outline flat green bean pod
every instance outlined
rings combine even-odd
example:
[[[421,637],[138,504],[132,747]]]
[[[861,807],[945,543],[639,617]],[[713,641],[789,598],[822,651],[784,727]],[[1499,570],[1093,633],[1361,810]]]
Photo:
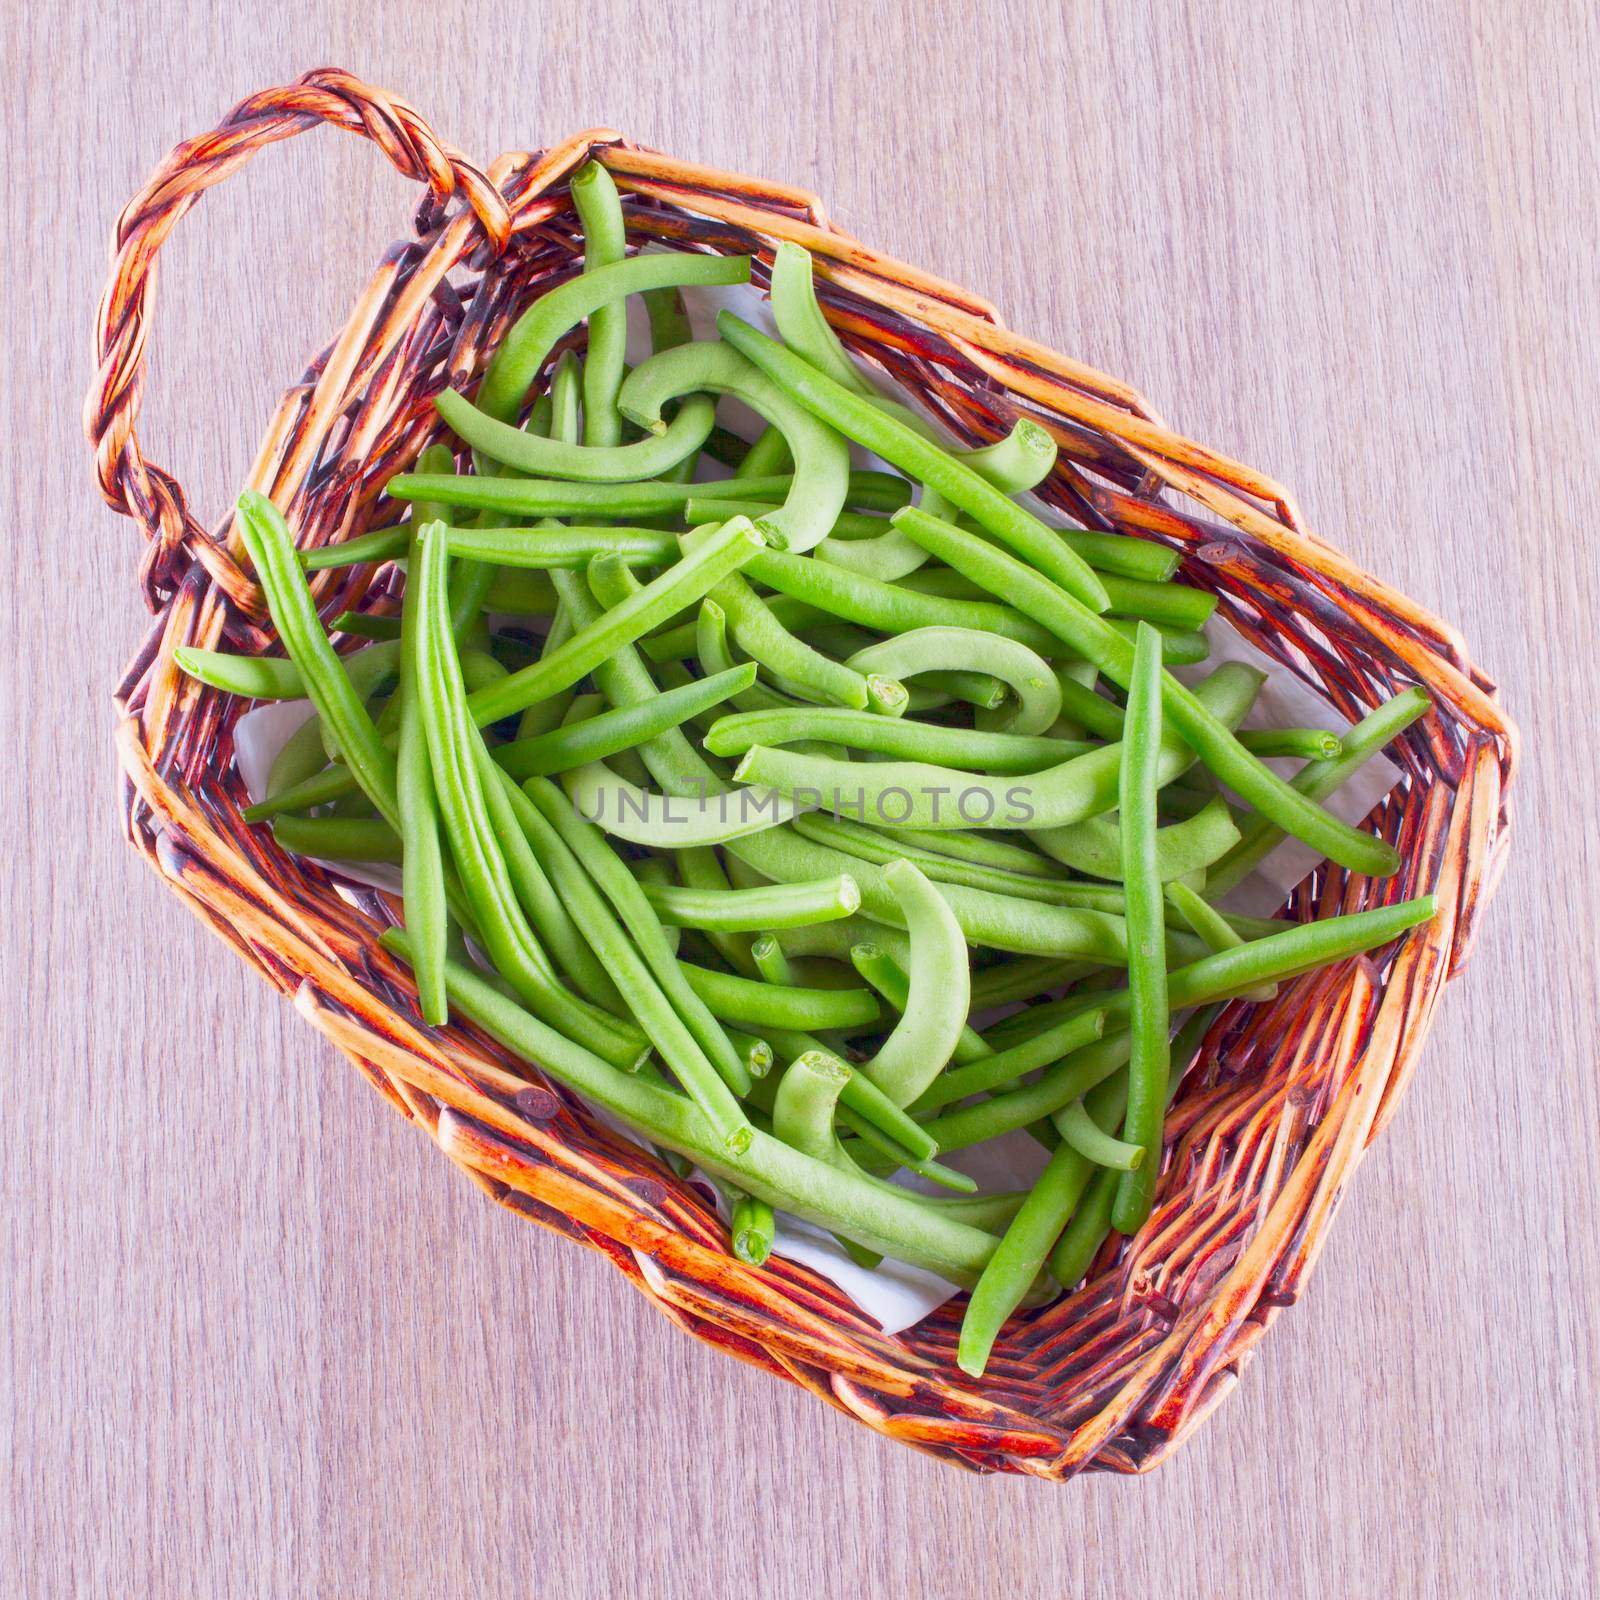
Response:
[[[1155,867],[1162,884],[1203,871],[1223,857],[1239,840],[1241,834],[1226,803],[1218,796],[1191,818],[1155,830]],[[1029,835],[1056,860],[1085,876],[1121,880],[1121,828],[1108,818],[1098,817],[1065,826],[1029,831]]]

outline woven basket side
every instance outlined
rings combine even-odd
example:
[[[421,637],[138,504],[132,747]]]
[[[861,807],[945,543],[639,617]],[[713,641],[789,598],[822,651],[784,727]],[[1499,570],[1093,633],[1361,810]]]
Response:
[[[137,849],[207,923],[287,994],[395,1105],[499,1202],[602,1252],[668,1317],[695,1336],[803,1386],[887,1435],[969,1466],[1061,1477],[1086,1468],[1139,1471],[1160,1461],[1225,1395],[1277,1312],[1298,1295],[1361,1153],[1395,1109],[1445,981],[1458,967],[1503,862],[1517,735],[1453,631],[1304,531],[1290,496],[1271,479],[1173,433],[1131,388],[1009,332],[982,300],[861,246],[801,190],[681,163],[599,130],[479,169],[442,143],[407,104],[335,71],[243,101],[212,134],[179,145],[122,217],[99,332],[100,365],[85,415],[103,493],[147,534],[140,581],[157,621],[120,685],[126,828]],[[1402,741],[1405,781],[1372,820],[1403,852],[1403,874],[1386,884],[1321,869],[1292,898],[1293,915],[1325,915],[1431,890],[1441,897],[1440,915],[1376,961],[1354,960],[1286,986],[1272,1005],[1227,1008],[1180,1093],[1156,1212],[1137,1238],[1106,1254],[1076,1295],[1009,1324],[980,1385],[953,1366],[959,1304],[888,1340],[829,1281],[783,1260],[755,1270],[733,1260],[708,1200],[471,1027],[422,1028],[409,973],[373,942],[395,905],[286,855],[244,821],[231,738],[241,705],[178,675],[171,652],[184,643],[254,650],[273,645],[226,519],[206,533],[170,475],[142,460],[136,434],[154,257],[197,195],[267,144],[324,121],[373,139],[398,169],[428,185],[412,238],[387,251],[341,331],[281,399],[248,481],[283,507],[304,547],[340,540],[398,516],[383,487],[438,432],[430,398],[442,384],[467,382],[518,310],[582,266],[566,180],[592,154],[625,190],[630,241],[753,253],[763,282],[776,240],[795,239],[815,252],[824,309],[856,354],[925,396],[930,412],[972,443],[996,438],[1025,414],[1050,429],[1062,452],[1046,498],[1087,525],[1158,539],[1181,552],[1185,579],[1216,591],[1233,625],[1353,716],[1410,681],[1428,685],[1437,708]],[[388,604],[388,577],[350,567],[314,575],[323,613]]]

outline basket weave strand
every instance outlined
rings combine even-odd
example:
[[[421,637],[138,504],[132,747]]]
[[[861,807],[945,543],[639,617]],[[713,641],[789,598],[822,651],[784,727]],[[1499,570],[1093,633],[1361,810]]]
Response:
[[[1276,1315],[1299,1296],[1360,1156],[1395,1112],[1445,983],[1460,968],[1504,862],[1517,736],[1458,633],[1309,533],[1281,485],[1168,429],[1133,389],[1008,331],[985,301],[861,245],[802,190],[680,162],[600,129],[480,168],[446,145],[406,102],[331,68],[247,98],[211,132],[174,148],[118,220],[85,421],[103,497],[146,535],[139,582],[155,623],[117,688],[129,840],[188,906],[285,993],[391,1103],[501,1204],[603,1252],[666,1316],[701,1340],[799,1385],[886,1435],[966,1466],[1062,1478],[1084,1469],[1143,1471],[1160,1462],[1229,1391]],[[396,518],[383,488],[438,430],[430,398],[450,377],[471,375],[521,308],[580,268],[582,245],[565,184],[587,158],[605,163],[625,196],[630,244],[753,253],[763,283],[777,241],[791,238],[814,252],[823,307],[850,349],[911,390],[963,441],[988,443],[1025,415],[1050,430],[1062,450],[1045,498],[1086,526],[1151,537],[1181,552],[1183,579],[1220,595],[1220,615],[1352,719],[1410,682],[1427,687],[1435,709],[1395,747],[1404,779],[1368,820],[1402,852],[1403,871],[1382,883],[1321,867],[1290,896],[1289,915],[1319,917],[1431,891],[1440,912],[1376,961],[1360,957],[1286,985],[1271,1004],[1225,1008],[1175,1102],[1156,1208],[1137,1237],[1106,1249],[1079,1291],[1007,1325],[980,1383],[954,1366],[961,1301],[889,1339],[829,1281],[778,1257],[757,1270],[732,1258],[710,1201],[469,1025],[422,1026],[409,973],[375,943],[397,906],[278,850],[267,831],[246,826],[231,740],[243,705],[177,674],[172,653],[180,644],[258,650],[274,643],[258,590],[236,559],[230,519],[203,528],[172,474],[144,460],[137,437],[153,272],[160,246],[198,197],[267,145],[324,122],[373,140],[398,170],[427,187],[410,237],[386,252],[340,332],[281,399],[248,480],[284,508],[303,547],[340,540]],[[384,601],[388,579],[354,567],[313,576],[323,613]]]

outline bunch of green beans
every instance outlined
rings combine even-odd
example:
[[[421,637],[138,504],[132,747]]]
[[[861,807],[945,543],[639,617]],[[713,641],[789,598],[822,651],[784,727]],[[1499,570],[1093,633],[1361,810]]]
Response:
[[[399,864],[404,920],[383,942],[412,965],[424,1025],[469,1020],[567,1087],[713,1176],[729,1208],[729,1249],[754,1268],[781,1248],[784,1214],[821,1224],[859,1261],[894,1256],[972,1289],[958,1360],[976,1376],[1016,1308],[1075,1284],[1111,1236],[1137,1233],[1161,1190],[1166,1110],[1221,1001],[1270,999],[1278,983],[1394,941],[1434,913],[1428,897],[1303,925],[1238,917],[1215,902],[1291,834],[1355,871],[1393,873],[1395,850],[1323,809],[1335,788],[1428,708],[1420,689],[1400,693],[1351,730],[1245,727],[1263,677],[1227,664],[1187,688],[1169,668],[1205,657],[1213,597],[1180,581],[1178,553],[1123,532],[1052,527],[1018,503],[1054,469],[1056,444],[1027,419],[996,443],[950,450],[924,418],[882,393],[838,341],[816,298],[809,255],[782,244],[772,274],[777,341],[722,312],[718,339],[693,340],[680,290],[747,281],[750,261],[685,251],[633,254],[615,184],[592,164],[570,186],[586,242],[583,273],[538,300],[504,335],[477,383],[436,397],[442,436],[388,492],[411,516],[303,553],[275,505],[242,494],[237,525],[285,653],[259,659],[181,648],[178,667],[211,687],[249,699],[308,699],[313,718],[285,747],[245,817],[308,857]],[[941,1157],[1022,1128],[1051,1152],[1031,1191],[988,1194]],[[314,590],[348,567],[404,564],[401,609],[320,617]],[[644,295],[656,351],[629,371],[622,350],[628,296]],[[725,396],[758,413],[764,430],[748,443],[715,422]],[[958,1192],[934,1199],[888,1181],[900,1170]],[[850,446],[869,448],[895,470],[852,471]],[[586,354],[551,355],[586,324]],[[1302,762],[1287,779],[1262,758]]]

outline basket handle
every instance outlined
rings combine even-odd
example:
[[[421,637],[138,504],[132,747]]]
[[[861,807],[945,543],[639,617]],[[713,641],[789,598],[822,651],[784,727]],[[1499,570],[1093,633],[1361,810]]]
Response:
[[[494,252],[502,250],[512,229],[509,207],[486,173],[443,142],[409,104],[336,68],[313,70],[293,84],[265,90],[240,102],[211,132],[185,140],[171,150],[117,220],[108,281],[96,315],[96,373],[84,407],[84,430],[94,449],[100,490],[111,507],[138,522],[151,542],[144,563],[145,588],[153,597],[179,548],[192,536],[206,537],[190,514],[182,488],[171,474],[143,458],[135,429],[143,398],[147,314],[158,252],[176,224],[207,189],[246,164],[259,149],[326,122],[374,141],[401,174],[427,185],[437,207],[459,192],[476,215]]]

